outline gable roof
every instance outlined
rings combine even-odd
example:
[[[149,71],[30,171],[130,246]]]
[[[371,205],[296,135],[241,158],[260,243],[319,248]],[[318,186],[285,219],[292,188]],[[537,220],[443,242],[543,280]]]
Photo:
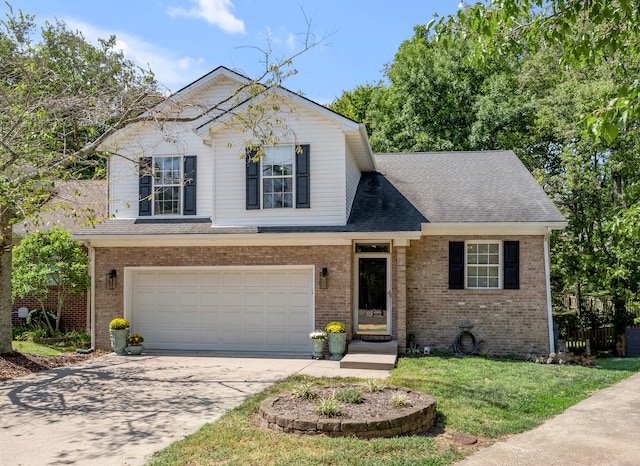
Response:
[[[566,220],[513,151],[501,151],[453,152],[426,153],[374,154],[379,171],[426,217],[428,223],[446,223],[453,224],[476,223],[541,223],[559,228],[566,225]]]

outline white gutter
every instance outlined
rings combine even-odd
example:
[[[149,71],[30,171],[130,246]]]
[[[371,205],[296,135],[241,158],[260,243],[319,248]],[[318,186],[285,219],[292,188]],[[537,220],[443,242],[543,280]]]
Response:
[[[544,237],[544,257],[545,275],[546,297],[547,307],[548,327],[550,353],[557,351],[554,344],[553,320],[552,311],[551,284],[550,286],[550,239],[551,227],[548,227],[547,232]]]

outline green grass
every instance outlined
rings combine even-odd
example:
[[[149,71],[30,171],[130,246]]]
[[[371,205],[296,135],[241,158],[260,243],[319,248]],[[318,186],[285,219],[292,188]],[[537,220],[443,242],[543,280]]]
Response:
[[[608,359],[598,361],[602,369],[573,366],[546,365],[475,358],[430,358],[400,359],[387,383],[409,387],[432,394],[437,400],[438,418],[449,432],[461,432],[494,438],[527,430],[594,393],[640,370],[640,359]],[[465,451],[445,446],[426,436],[411,436],[371,440],[318,437],[303,437],[277,433],[258,427],[256,412],[261,401],[272,394],[292,390],[302,382],[316,385],[360,381],[356,379],[318,379],[301,376],[292,376],[248,400],[213,423],[205,425],[195,433],[155,454],[149,465],[283,465],[294,464],[317,465],[447,465],[465,457]]]
[[[14,351],[16,351],[27,354],[40,355],[54,355],[62,353],[72,351],[68,348],[59,348],[33,342],[27,341],[12,341],[12,346]]]

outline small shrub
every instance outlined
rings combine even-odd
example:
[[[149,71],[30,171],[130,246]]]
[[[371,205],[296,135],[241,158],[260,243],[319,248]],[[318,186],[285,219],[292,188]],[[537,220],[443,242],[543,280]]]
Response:
[[[363,396],[362,391],[355,387],[345,387],[337,390],[333,393],[333,398],[343,402],[354,404],[359,404],[363,403]]]
[[[446,358],[447,357],[452,357],[454,354],[452,350],[448,349],[443,349],[435,348],[431,350],[430,354],[434,356],[442,357]]]
[[[384,384],[380,381],[376,379],[369,379],[365,382],[365,386],[370,393],[377,392],[383,389],[384,389]]]
[[[301,382],[296,384],[293,390],[293,396],[297,398],[308,399],[315,399],[316,395],[311,385],[307,382]]]
[[[315,409],[318,414],[329,417],[335,417],[340,415],[340,407],[338,403],[332,398],[321,398],[317,404],[315,405]]]
[[[27,331],[28,331],[27,327],[21,326],[16,326],[12,327],[12,339],[18,341],[23,340],[23,334]]]
[[[394,408],[400,408],[408,405],[409,403],[408,396],[404,393],[396,393],[392,396],[391,403]]]
[[[28,312],[26,320],[26,325],[31,330],[46,330],[46,334],[39,337],[43,338],[50,337],[53,333],[51,329],[55,329],[56,327],[57,314],[53,311],[47,309],[38,308]],[[47,317],[49,322],[47,324]]]

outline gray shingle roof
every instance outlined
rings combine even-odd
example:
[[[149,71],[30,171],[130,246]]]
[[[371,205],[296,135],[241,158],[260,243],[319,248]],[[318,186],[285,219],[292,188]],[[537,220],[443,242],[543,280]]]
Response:
[[[477,152],[458,152],[391,154],[375,154],[378,170],[432,223],[540,222],[545,223],[565,222],[564,218],[516,155],[511,151],[481,151]]]
[[[423,223],[547,223],[564,222],[564,218],[526,168],[512,151],[485,151],[479,152],[418,153],[406,154],[375,154],[379,172],[362,174],[354,200],[350,216],[346,225],[324,226],[217,227],[211,227],[211,220],[207,218],[156,219],[152,218],[130,219],[111,219],[92,228],[84,228],[76,234],[82,238],[97,235],[161,235],[184,234],[212,235],[278,233],[367,232],[420,231]]]

